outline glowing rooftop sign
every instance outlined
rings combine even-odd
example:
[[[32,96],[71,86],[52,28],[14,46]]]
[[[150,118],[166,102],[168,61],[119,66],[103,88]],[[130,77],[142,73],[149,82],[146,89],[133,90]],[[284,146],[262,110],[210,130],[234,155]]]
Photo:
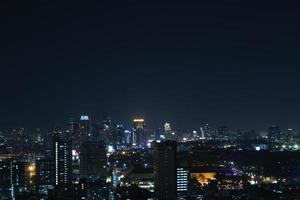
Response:
[[[89,120],[89,116],[83,115],[82,115],[80,119],[80,120],[85,121]]]
[[[144,119],[134,119],[133,122],[144,122]]]

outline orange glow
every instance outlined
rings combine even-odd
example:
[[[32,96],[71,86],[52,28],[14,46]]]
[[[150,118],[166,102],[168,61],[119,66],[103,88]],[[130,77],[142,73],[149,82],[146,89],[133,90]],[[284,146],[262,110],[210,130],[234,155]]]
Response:
[[[193,173],[192,172],[191,177],[196,179],[200,185],[204,186],[208,184],[210,182],[208,181],[215,180],[216,173],[212,172],[207,172],[205,173]]]

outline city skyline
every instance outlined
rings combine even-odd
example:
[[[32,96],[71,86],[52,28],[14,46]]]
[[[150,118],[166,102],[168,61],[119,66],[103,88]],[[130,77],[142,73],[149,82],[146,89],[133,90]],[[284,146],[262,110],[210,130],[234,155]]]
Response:
[[[300,105],[300,59],[300,2],[238,1],[159,2],[127,1],[54,1],[41,0],[17,1],[0,2],[1,43],[0,48],[0,200],[130,200],[263,199],[300,199],[300,125],[299,121]]]

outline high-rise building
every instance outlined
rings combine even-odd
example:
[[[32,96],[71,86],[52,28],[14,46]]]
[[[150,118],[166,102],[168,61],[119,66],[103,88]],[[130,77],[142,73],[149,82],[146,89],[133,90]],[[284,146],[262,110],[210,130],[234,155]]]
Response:
[[[217,133],[218,137],[221,138],[228,137],[229,135],[229,131],[227,126],[220,126],[219,128],[218,126]]]
[[[186,199],[186,198],[188,194],[189,184],[189,171],[187,170],[183,167],[178,167],[177,170],[177,193],[179,198]]]
[[[133,120],[133,129],[132,140],[132,144],[135,146],[140,146],[144,141],[145,143],[145,120],[141,118],[138,118]]]
[[[104,131],[105,130],[109,130],[111,127],[112,120],[111,119],[108,115],[107,113],[103,113],[103,118],[102,123]]]
[[[75,135],[78,134],[78,130],[79,126],[78,121],[73,118],[68,118],[67,124],[67,128],[70,132],[73,137]]]
[[[269,127],[268,132],[268,139],[271,141],[275,141],[279,139],[281,134],[281,130],[279,126],[277,125],[273,125]]]
[[[82,144],[83,142],[91,140],[93,136],[92,133],[92,128],[91,121],[90,117],[86,115],[82,115],[80,118],[80,125],[79,123],[80,131],[81,140]]]
[[[204,137],[211,137],[212,131],[211,133],[211,129],[209,125],[209,124],[206,123],[202,125],[201,129],[203,132]]]
[[[39,194],[47,196],[48,192],[48,190],[53,189],[54,189],[54,169],[53,160],[51,159],[43,159],[41,160],[37,160],[36,163],[36,189]]]
[[[3,199],[16,199],[16,196],[21,193],[26,192],[29,184],[29,174],[27,173],[29,165],[29,163],[23,162],[19,162],[15,160],[8,160],[0,162],[0,195],[1,193]]]
[[[172,200],[177,198],[177,164],[176,160],[177,154],[177,145],[175,141],[167,141],[160,143],[156,143],[154,147],[154,184],[155,196],[159,199],[168,200]]]
[[[118,124],[120,125],[117,125],[116,130],[117,128],[117,138],[118,144],[125,144],[126,142],[124,130],[124,128],[122,124]]]
[[[97,141],[87,141],[81,145],[80,152],[80,175],[81,179],[85,179],[90,182],[93,182],[97,180],[106,180],[107,173],[106,171],[106,167],[107,161],[105,144],[103,142]]]
[[[164,136],[165,140],[176,140],[176,137],[174,132],[172,132],[171,124],[167,122],[164,124]]]
[[[55,132],[53,138],[53,147],[54,173],[54,181],[56,186],[63,184],[67,184],[71,183],[72,175],[72,142],[68,136],[67,138],[68,133]]]

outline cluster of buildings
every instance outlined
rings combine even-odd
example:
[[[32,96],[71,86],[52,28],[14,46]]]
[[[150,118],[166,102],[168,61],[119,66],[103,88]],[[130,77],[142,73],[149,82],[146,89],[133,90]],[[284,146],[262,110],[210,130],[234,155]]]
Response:
[[[143,118],[137,118],[132,120],[132,128],[127,129],[122,125],[114,125],[109,117],[105,116],[101,122],[94,123],[90,116],[83,115],[77,120],[69,119],[66,128],[56,128],[48,134],[43,134],[41,130],[37,129],[35,134],[26,134],[23,128],[15,129],[8,134],[0,132],[0,199],[63,199],[82,200],[105,199],[190,199],[222,198],[239,199],[243,197],[255,198],[263,194],[268,194],[283,197],[297,197],[300,183],[297,173],[300,173],[300,160],[294,158],[299,154],[298,142],[300,138],[297,132],[291,129],[284,131],[280,130],[279,126],[273,125],[266,132],[258,133],[254,131],[241,131],[231,132],[225,125],[212,129],[208,124],[204,124],[199,130],[185,131],[174,131],[170,123],[165,123],[162,128],[155,131],[149,130]]]

